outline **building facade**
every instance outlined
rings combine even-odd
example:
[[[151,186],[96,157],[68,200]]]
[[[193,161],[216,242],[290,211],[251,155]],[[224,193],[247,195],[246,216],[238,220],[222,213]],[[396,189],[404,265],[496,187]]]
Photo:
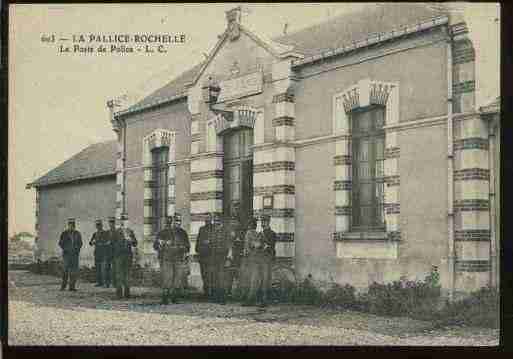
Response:
[[[316,26],[270,40],[243,26],[238,7],[226,13],[226,29],[208,58],[130,108],[116,112],[116,102],[108,101],[113,128],[117,135],[114,176],[91,185],[84,183],[79,191],[110,192],[104,196],[108,203],[81,203],[86,207],[102,205],[105,216],[127,214],[139,240],[139,260],[142,265],[158,266],[152,243],[166,216],[180,211],[184,225],[193,243],[207,213],[216,212],[227,218],[237,214],[243,224],[252,216],[271,214],[271,226],[278,235],[277,259],[292,266],[300,278],[310,275],[320,283],[338,282],[364,289],[373,282],[388,282],[402,278],[423,279],[436,265],[445,292],[451,295],[498,283],[498,219],[496,187],[498,159],[497,110],[475,110],[475,53],[464,21],[418,4],[388,4],[354,15],[338,17]],[[51,191],[36,183],[40,200]],[[193,269],[192,283],[199,281],[199,270]],[[40,238],[44,238],[43,219],[40,214]],[[96,214],[86,220],[93,222]]]

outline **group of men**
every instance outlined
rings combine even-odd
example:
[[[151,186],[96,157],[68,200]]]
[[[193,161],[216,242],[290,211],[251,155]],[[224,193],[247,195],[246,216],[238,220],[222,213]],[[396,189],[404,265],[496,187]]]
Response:
[[[275,259],[276,234],[270,227],[270,217],[266,215],[261,217],[262,231],[257,233],[257,218],[250,218],[247,228],[243,228],[237,218],[224,224],[219,213],[208,214],[204,225],[199,230],[195,248],[198,257],[204,292],[207,298],[216,303],[225,304],[227,297],[232,295],[234,287],[238,290],[237,295],[246,306],[259,304],[264,307],[268,304],[272,266]],[[130,298],[130,271],[133,258],[133,248],[137,246],[137,240],[132,230],[128,228],[127,217],[123,215],[120,227],[116,229],[116,221],[114,217],[109,218],[109,229],[104,231],[101,219],[96,220],[96,230],[89,243],[94,249],[97,286],[110,287],[112,281],[118,298]],[[177,303],[182,294],[184,279],[189,271],[188,262],[190,247],[188,234],[181,226],[182,221],[180,213],[166,218],[166,225],[157,235],[153,246],[158,255],[162,279],[162,304]],[[68,219],[68,229],[61,234],[59,245],[63,251],[64,269],[61,290],[65,290],[68,284],[70,291],[75,291],[79,265],[79,256],[82,245],[81,233],[75,229],[75,219]]]
[[[116,221],[114,217],[109,217],[109,230],[103,230],[103,223],[101,219],[96,219],[96,232],[94,232],[89,243],[94,249],[94,254],[96,273],[96,286],[101,286],[110,287],[111,281],[116,290],[116,294],[118,298],[130,298],[130,281],[129,283],[131,265],[133,260],[133,248],[137,246],[137,240],[133,232],[128,226],[128,216],[122,216],[120,227],[116,229]],[[71,218],[68,221],[68,228],[60,235],[59,245],[62,250],[64,267],[61,287],[61,291],[65,290],[69,282],[69,291],[76,291],[76,284],[79,268],[79,258],[81,249],[83,244],[81,234],[75,227],[75,219]]]
[[[245,230],[236,219],[227,224],[223,224],[219,214],[215,213],[208,216],[204,226],[200,228],[196,245],[203,284],[203,288],[206,295],[212,301],[224,304],[227,296],[231,295],[234,281],[237,282],[237,296],[243,301],[243,305],[252,305],[259,304],[265,307],[268,303],[268,298],[271,282],[271,273],[275,255],[276,233],[270,229],[270,217],[265,215],[261,217],[262,232],[257,232],[257,218],[251,218]]]

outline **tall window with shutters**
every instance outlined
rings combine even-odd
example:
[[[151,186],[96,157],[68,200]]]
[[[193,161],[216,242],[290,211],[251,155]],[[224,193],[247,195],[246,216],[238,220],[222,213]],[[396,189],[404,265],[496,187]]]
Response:
[[[385,139],[384,130],[385,106],[372,106],[371,107],[356,109],[351,112],[352,158],[352,231],[385,231],[384,200],[384,155]]]
[[[164,227],[167,214],[168,184],[168,167],[169,147],[165,146],[152,149],[152,173],[153,185],[152,206],[153,228],[153,233],[157,233]]]

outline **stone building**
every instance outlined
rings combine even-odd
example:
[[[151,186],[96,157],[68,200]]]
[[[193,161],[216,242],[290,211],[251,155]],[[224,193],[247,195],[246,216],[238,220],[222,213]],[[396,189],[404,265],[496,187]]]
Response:
[[[437,265],[445,294],[467,292],[498,281],[498,197],[494,191],[498,177],[498,107],[475,110],[475,53],[464,21],[420,4],[385,4],[354,14],[339,16],[318,25],[268,40],[242,24],[239,8],[226,13],[227,26],[209,57],[128,109],[116,111],[115,101],[107,102],[118,141],[93,145],[30,185],[38,191],[38,234],[50,252],[55,250],[56,236],[69,214],[78,218],[82,230],[90,234],[95,217],[127,214],[140,241],[139,260],[142,265],[157,266],[151,243],[157,231],[163,226],[165,216],[179,211],[193,242],[208,212],[219,212],[227,218],[237,212],[244,224],[251,215],[271,214],[271,227],[278,233],[277,254],[279,260],[292,266],[300,278],[311,274],[317,281],[349,283],[362,290],[374,281],[387,282],[402,278],[422,279]],[[192,270],[193,283],[198,277],[198,270]]]

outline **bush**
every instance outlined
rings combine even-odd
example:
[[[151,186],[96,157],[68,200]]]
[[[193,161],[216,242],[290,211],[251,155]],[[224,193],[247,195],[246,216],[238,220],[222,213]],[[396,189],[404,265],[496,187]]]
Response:
[[[438,314],[436,320],[437,324],[441,326],[452,325],[463,325],[484,327],[491,328],[499,328],[499,318],[500,314],[499,309],[499,294],[496,289],[489,287],[484,287],[477,291],[471,293],[469,297],[452,303],[448,303]]]
[[[357,299],[356,290],[352,285],[346,284],[344,286],[334,283],[328,291],[324,294],[324,304],[328,306],[344,309],[356,309],[360,308],[360,304]]]
[[[272,301],[286,303],[292,301],[297,285],[295,282],[283,278],[273,284],[270,290],[270,298]]]
[[[293,289],[292,294],[292,302],[296,304],[319,305],[324,302],[324,293],[320,290],[312,283],[311,277],[310,275],[306,278]]]
[[[364,301],[364,306],[369,312],[379,315],[402,316],[407,315],[419,319],[432,317],[436,311],[441,293],[440,291],[439,278],[437,267],[433,266],[431,273],[422,281],[407,281],[403,280],[385,284],[374,283],[370,285],[367,294],[363,296],[360,301]]]

